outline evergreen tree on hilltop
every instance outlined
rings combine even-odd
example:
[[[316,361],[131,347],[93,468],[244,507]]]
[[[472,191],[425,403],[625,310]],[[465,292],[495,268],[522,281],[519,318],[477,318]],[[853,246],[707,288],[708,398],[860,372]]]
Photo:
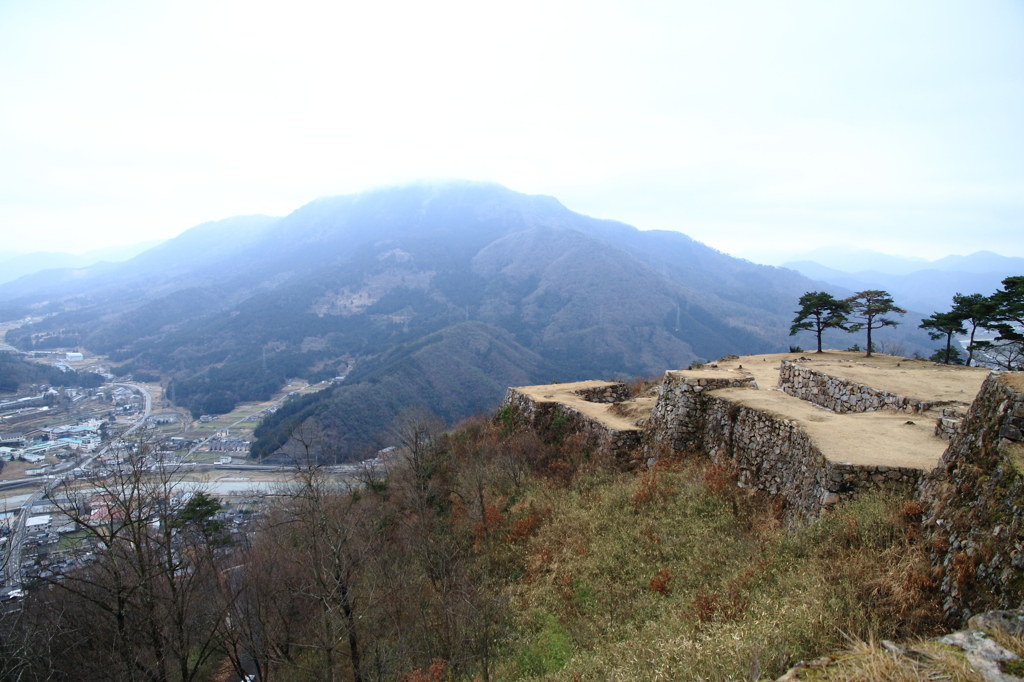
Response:
[[[979,293],[964,295],[958,293],[953,296],[954,307],[951,312],[959,317],[970,329],[969,333],[968,354],[965,364],[969,366],[972,365],[975,351],[989,345],[988,341],[975,341],[976,331],[980,328],[985,328],[991,321],[996,307],[991,299]]]
[[[991,304],[989,321],[984,326],[999,333],[994,341],[989,344],[992,350],[988,352],[989,359],[1002,369],[1010,371],[1020,371],[1024,366],[1024,276],[1013,276],[1002,280],[1002,289],[995,292],[989,299]]]
[[[807,292],[799,300],[800,310],[797,311],[791,327],[790,336],[806,330],[815,332],[817,339],[817,353],[822,353],[822,334],[824,330],[831,328],[846,329],[847,315],[850,311],[850,305],[846,301],[838,300],[825,292]]]
[[[943,313],[937,312],[928,317],[923,319],[919,327],[928,331],[929,337],[933,340],[945,339],[945,350],[936,352],[936,356],[941,355],[941,362],[948,365],[953,359],[953,350],[951,340],[953,334],[963,334],[967,332],[964,326],[964,318],[960,316],[955,308],[949,312]],[[959,359],[958,352],[955,358]]]
[[[850,305],[850,311],[852,316],[860,321],[850,325],[847,329],[851,334],[866,328],[867,334],[867,346],[866,357],[871,357],[873,349],[872,340],[872,331],[888,326],[897,326],[898,322],[884,316],[889,313],[905,314],[906,310],[897,307],[889,293],[882,290],[864,290],[843,301]]]
[[[993,328],[999,331],[1001,337],[996,340],[1024,342],[1024,276],[1007,277],[1002,281],[1003,289],[993,294],[991,300],[995,306]]]

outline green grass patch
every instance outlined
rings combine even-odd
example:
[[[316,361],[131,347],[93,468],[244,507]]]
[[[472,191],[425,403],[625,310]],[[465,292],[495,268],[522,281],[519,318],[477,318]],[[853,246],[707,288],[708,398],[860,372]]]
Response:
[[[85,531],[75,531],[77,532],[62,535],[56,547],[56,551],[68,550],[76,548],[82,544],[82,542],[88,538],[88,533]]]

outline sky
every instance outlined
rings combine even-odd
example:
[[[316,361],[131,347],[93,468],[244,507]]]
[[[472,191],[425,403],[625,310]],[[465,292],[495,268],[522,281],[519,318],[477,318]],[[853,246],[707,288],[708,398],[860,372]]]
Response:
[[[1024,2],[1007,1],[626,1],[309,2],[0,0],[0,252],[61,251],[73,252],[173,236],[198,223],[240,214],[285,215],[313,198],[414,181],[459,178],[496,181],[518,191],[556,196],[569,209],[650,229],[679,230],[718,249],[767,263],[834,243],[926,258],[984,250],[1024,257]]]

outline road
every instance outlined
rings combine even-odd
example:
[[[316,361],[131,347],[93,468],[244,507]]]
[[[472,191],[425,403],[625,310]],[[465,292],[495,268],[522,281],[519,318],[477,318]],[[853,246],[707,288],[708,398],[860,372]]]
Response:
[[[22,571],[21,566],[23,545],[27,531],[27,520],[35,503],[39,501],[55,484],[49,481],[36,490],[22,506],[16,522],[15,528],[10,536],[10,545],[6,560],[6,585],[13,589],[20,589],[22,585]]]
[[[40,481],[39,476],[30,478],[16,479],[15,483],[20,485],[39,481],[41,485],[22,506],[10,536],[10,544],[5,560],[6,584],[8,588],[20,589],[22,582],[22,573],[21,566],[23,545],[27,531],[26,524],[35,503],[39,501],[50,491],[60,483],[59,479],[48,477]],[[124,383],[117,383],[116,385],[139,391],[144,396],[144,410],[139,419],[122,434],[126,437],[146,423],[151,412],[152,404],[152,396],[143,385]],[[77,465],[83,468],[89,467],[96,458],[109,450],[111,446],[107,445]],[[68,462],[54,467],[53,472],[58,473],[77,466],[75,462]]]

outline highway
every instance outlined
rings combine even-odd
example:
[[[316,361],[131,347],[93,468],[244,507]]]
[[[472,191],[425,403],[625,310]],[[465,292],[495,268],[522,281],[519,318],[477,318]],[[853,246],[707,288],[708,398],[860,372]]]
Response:
[[[47,476],[41,479],[37,477],[27,477],[4,483],[3,487],[37,482],[41,484],[22,505],[10,537],[10,542],[3,566],[6,576],[6,587],[13,589],[20,589],[22,584],[22,573],[21,566],[23,545],[27,531],[26,525],[34,505],[60,483],[60,479]],[[152,407],[152,396],[143,385],[124,383],[116,384],[140,392],[144,398],[144,410],[139,419],[125,431],[122,437],[129,435],[144,425],[150,415]],[[95,459],[109,451],[111,445],[106,445],[79,463],[67,462],[54,467],[53,472],[58,473],[79,466],[84,469],[90,466]]]

